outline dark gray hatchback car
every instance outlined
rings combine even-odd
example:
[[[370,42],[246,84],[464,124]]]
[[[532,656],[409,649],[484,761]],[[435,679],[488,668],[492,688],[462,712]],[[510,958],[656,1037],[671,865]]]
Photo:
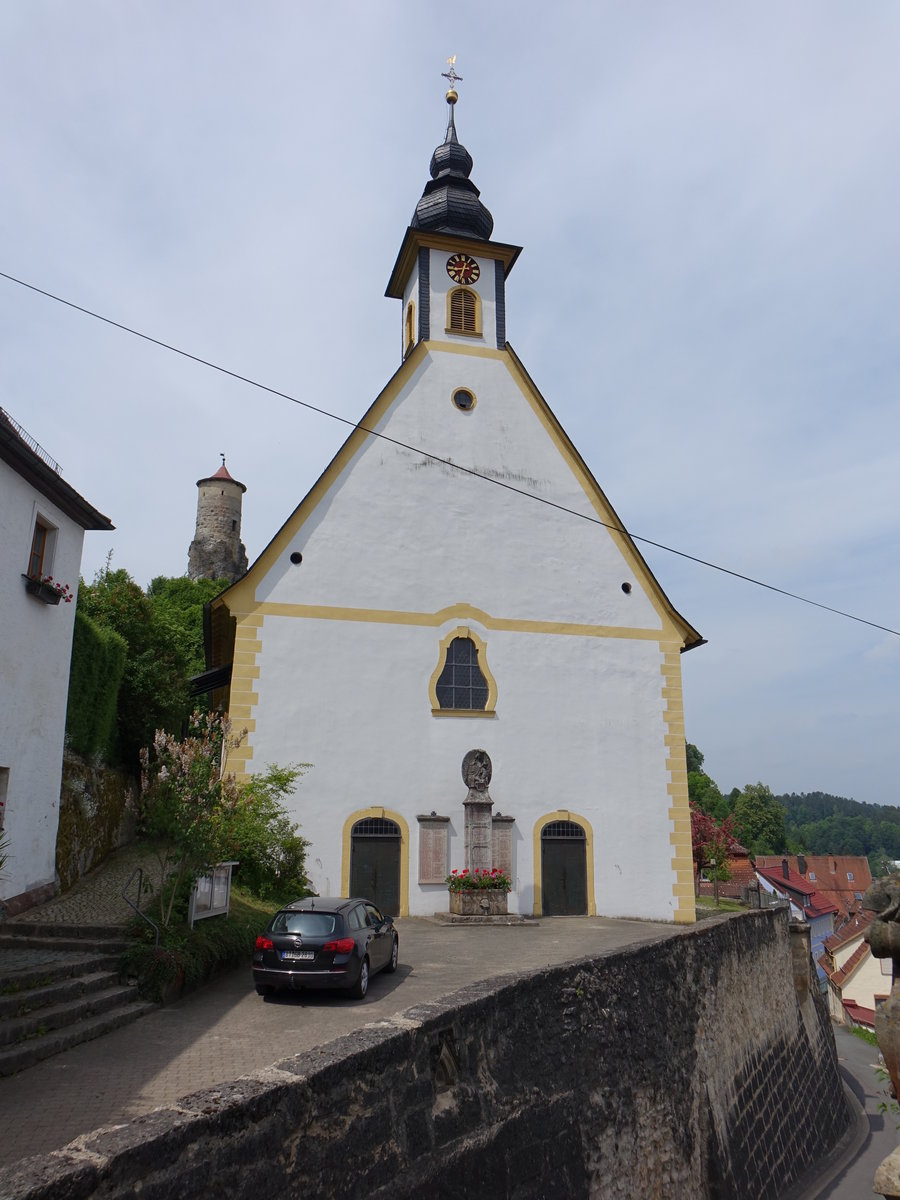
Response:
[[[256,938],[252,969],[257,992],[264,996],[280,989],[321,988],[344,989],[360,1000],[366,995],[371,976],[382,970],[390,974],[397,968],[399,940],[392,918],[384,915],[371,901],[361,898],[306,897],[285,906],[275,914],[264,933]]]

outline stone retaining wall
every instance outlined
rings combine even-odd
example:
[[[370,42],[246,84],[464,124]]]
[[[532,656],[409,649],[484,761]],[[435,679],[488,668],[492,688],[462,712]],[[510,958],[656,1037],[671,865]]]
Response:
[[[850,1121],[825,1008],[792,946],[786,911],[757,912],[706,923],[676,937],[598,958],[474,985],[439,1003],[424,1005],[234,1083],[204,1091],[124,1126],[81,1137],[64,1150],[0,1172],[0,1199],[33,1200],[128,1197],[284,1197],[457,1200],[473,1196],[522,1199],[663,1197],[669,1200],[765,1200],[779,1195],[836,1142]]]

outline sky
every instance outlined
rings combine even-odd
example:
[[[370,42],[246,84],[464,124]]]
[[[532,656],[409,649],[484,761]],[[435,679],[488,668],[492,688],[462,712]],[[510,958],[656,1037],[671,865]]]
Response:
[[[525,247],[507,286],[507,336],[631,533],[900,631],[900,355],[897,348],[900,305],[900,7],[891,2],[574,2],[291,2],[32,0],[0,8],[0,271],[342,417],[357,421],[400,363],[402,312],[383,292],[446,120],[446,57],[457,55],[459,137],[474,158],[472,177],[494,217],[494,238]],[[216,471],[223,451],[232,474],[246,484],[242,536],[252,563],[345,440],[347,427],[149,344],[0,277],[0,404],[62,465],[64,478],[116,524],[115,533],[87,533],[82,572],[89,579],[111,558],[138,581],[185,573],[196,513],[196,480]],[[777,793],[821,790],[878,803],[900,803],[900,636],[820,610],[641,543],[641,550],[675,606],[709,642],[683,657],[687,733],[722,791],[761,780]]]

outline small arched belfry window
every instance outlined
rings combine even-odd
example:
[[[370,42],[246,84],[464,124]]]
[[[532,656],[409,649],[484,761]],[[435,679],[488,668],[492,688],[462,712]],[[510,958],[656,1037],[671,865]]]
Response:
[[[404,346],[403,351],[404,357],[409,354],[413,347],[415,342],[415,304],[410,300],[406,310],[404,332]]]
[[[438,665],[431,679],[430,691],[433,714],[482,715],[493,715],[496,706],[497,688],[487,664],[484,642],[466,627],[451,632],[442,640]]]
[[[468,287],[458,287],[450,291],[448,295],[448,319],[447,332],[477,335],[481,333],[481,320],[480,301],[477,293]]]

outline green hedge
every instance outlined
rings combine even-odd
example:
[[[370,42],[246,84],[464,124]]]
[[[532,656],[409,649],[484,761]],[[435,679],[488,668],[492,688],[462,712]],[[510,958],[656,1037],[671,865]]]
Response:
[[[66,730],[71,748],[81,755],[88,756],[98,751],[110,758],[116,733],[117,699],[125,665],[127,645],[124,638],[111,629],[103,627],[80,611],[76,611],[67,707]]]

